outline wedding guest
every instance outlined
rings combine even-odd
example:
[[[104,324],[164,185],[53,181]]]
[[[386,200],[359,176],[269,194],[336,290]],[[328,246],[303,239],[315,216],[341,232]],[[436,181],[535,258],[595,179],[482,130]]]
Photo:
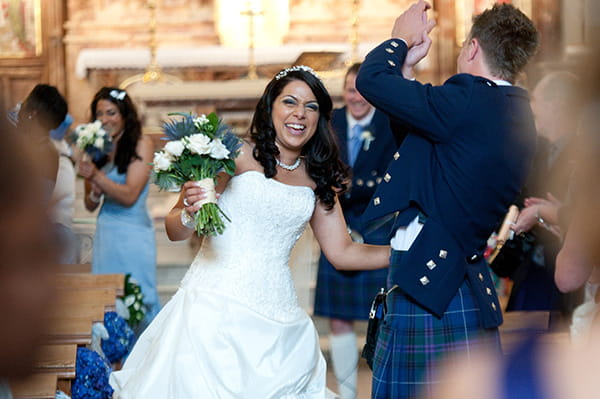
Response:
[[[377,186],[383,178],[390,159],[396,147],[387,116],[378,111],[365,100],[356,89],[355,80],[361,64],[356,62],[347,70],[344,80],[343,98],[344,106],[333,110],[331,124],[337,135],[342,160],[352,168],[352,179],[351,188],[344,194],[339,197],[345,220],[351,232],[353,240],[375,244],[386,244],[386,232],[381,230],[369,234],[368,239],[364,239],[365,232],[360,224],[360,217],[368,204]],[[356,384],[357,380],[358,358],[356,335],[354,331],[354,320],[367,320],[372,300],[381,287],[385,287],[387,270],[363,271],[337,271],[322,252],[319,264],[315,296],[314,315],[329,317],[330,334],[329,339],[333,370],[338,382],[340,396],[344,399],[356,398],[357,393]]]
[[[75,263],[76,261],[78,241],[72,227],[72,221],[74,212],[75,192],[75,184],[76,174],[72,156],[72,151],[65,138],[68,133],[73,120],[68,113],[62,123],[56,128],[49,132],[52,142],[59,154],[59,163],[56,182],[51,199],[51,217],[55,224],[55,228],[61,242],[63,243],[60,263],[64,264]]]
[[[156,245],[153,223],[146,206],[149,189],[149,180],[154,149],[151,139],[142,135],[141,123],[136,108],[127,92],[114,87],[104,87],[97,92],[91,104],[91,121],[99,120],[112,139],[112,149],[105,159],[105,165],[84,160],[79,163],[78,172],[85,180],[85,193],[84,200],[87,210],[92,211],[101,206],[97,219],[92,258],[92,271],[97,274],[112,273],[130,274],[141,286],[144,304],[147,308],[145,317],[140,326],[140,332],[154,317],[158,312],[160,307],[156,283]]]
[[[36,145],[32,148],[37,152],[36,158],[40,159],[41,173],[45,178],[47,190],[46,194],[48,211],[54,223],[54,231],[61,245],[61,263],[73,263],[75,259],[76,245],[76,238],[72,230],[72,223],[73,205],[75,194],[75,176],[73,164],[69,156],[70,150],[63,138],[72,122],[66,101],[56,87],[45,84],[37,84],[18,109],[16,120],[20,131],[35,138]]]
[[[580,330],[587,339],[573,343],[564,335],[553,333],[540,336],[530,336],[511,350],[509,356],[498,357],[497,354],[471,352],[458,359],[454,358],[445,363],[445,383],[437,387],[435,397],[440,399],[469,398],[496,399],[537,398],[579,399],[600,397],[600,385],[597,378],[598,360],[600,356],[600,321],[598,315],[600,307],[597,303],[588,309],[586,331]],[[586,82],[584,92],[593,89],[591,102],[584,109],[580,135],[583,140],[581,150],[576,158],[575,181],[582,183],[574,186],[572,202],[571,223],[566,234],[565,242],[556,260],[557,284],[561,290],[573,290],[583,285],[594,268],[594,261],[600,254],[597,243],[600,236],[600,214],[597,204],[598,190],[597,185],[588,183],[596,180],[600,167],[599,159],[600,142],[598,132],[600,120],[600,86],[596,78],[600,70],[599,58],[587,60],[585,70],[592,72],[582,75],[582,82]],[[596,46],[594,56],[600,55]],[[583,105],[588,102],[579,100]]]
[[[562,70],[545,75],[535,86],[532,95],[532,108],[538,135],[535,157],[530,175],[523,188],[519,201],[522,208],[515,224],[511,228],[519,235],[528,233],[527,237],[517,237],[516,240],[525,240],[527,245],[518,247],[518,254],[506,253],[504,262],[514,262],[513,284],[506,310],[510,311],[527,310],[552,310],[552,327],[559,328],[570,320],[571,313],[578,302],[577,296],[561,294],[554,281],[555,261],[562,244],[562,236],[559,228],[558,217],[561,206],[569,201],[569,190],[576,160],[576,136],[581,108],[581,90],[578,77],[573,74]]]
[[[379,186],[363,218],[368,222],[392,215],[398,215],[389,235],[392,250],[388,280],[387,311],[379,334],[373,362],[372,398],[412,398],[418,395],[432,397],[432,387],[440,382],[439,361],[448,355],[482,347],[499,348],[498,326],[502,323],[502,314],[488,266],[483,256],[487,239],[515,199],[527,175],[535,148],[535,128],[527,91],[512,85],[537,48],[538,35],[533,23],[512,4],[498,4],[475,17],[457,60],[458,73],[439,87],[412,80],[414,66],[426,56],[432,44],[428,34],[435,24],[426,14],[431,5],[420,0],[397,18],[392,30],[392,36],[368,54],[357,76],[357,88],[368,101],[393,119],[408,126],[407,136],[393,157],[385,179]]]
[[[18,133],[7,123],[7,119],[0,117],[0,147],[4,151],[0,161],[0,180],[5,188],[0,191],[0,274],[0,314],[3,320],[0,330],[0,397],[12,397],[6,380],[22,377],[30,373],[39,347],[42,342],[47,322],[43,317],[53,310],[54,287],[52,278],[56,270],[59,246],[53,234],[46,206],[47,187],[45,181],[49,176],[41,176],[40,172],[44,166],[37,165],[39,152],[35,147],[39,140],[31,140],[32,135],[21,126]],[[6,111],[0,100],[0,111]],[[45,163],[47,159],[41,159],[40,162]]]
[[[600,232],[597,227],[600,216],[597,208],[596,199],[600,193],[595,184],[590,184],[596,177],[600,169],[599,157],[600,153],[600,136],[598,132],[600,109],[600,95],[595,103],[589,104],[583,115],[581,123],[581,130],[576,172],[572,216],[562,246],[556,260],[555,281],[561,292],[571,292],[581,288],[590,277],[599,263],[596,260],[600,254],[596,245]]]
[[[296,66],[280,71],[268,84],[256,107],[247,141],[243,142],[239,156],[235,160],[235,175],[220,174],[216,191],[221,193],[217,204],[228,217],[223,234],[205,237],[198,255],[184,278],[178,291],[140,338],[121,370],[111,375],[111,384],[121,398],[159,398],[164,399],[190,397],[215,398],[326,398],[326,368],[315,326],[298,303],[288,263],[291,250],[309,222],[322,249],[331,263],[352,268],[384,268],[388,265],[389,247],[355,243],[351,241],[337,197],[346,187],[346,168],[340,160],[334,134],[329,127],[332,101],[320,78],[308,67]],[[167,233],[172,240],[183,240],[195,233],[192,215],[199,210],[208,193],[192,181],[184,183],[178,202],[165,219]]]
[[[22,103],[18,113],[18,130],[24,134],[31,143],[31,148],[35,153],[35,157],[40,161],[36,163],[40,168],[40,174],[44,178],[45,192],[45,198],[48,205],[56,182],[59,164],[59,154],[51,140],[49,132],[54,129],[59,127],[66,117],[68,110],[67,104],[64,98],[55,87],[45,84],[37,84]]]
[[[489,399],[540,398],[579,399],[600,397],[600,386],[597,382],[598,360],[600,356],[600,304],[592,294],[589,303],[585,303],[575,310],[571,330],[571,340],[563,334],[548,334],[536,337],[529,337],[512,350],[509,356],[500,358],[495,354],[471,352],[461,358],[448,361],[445,366],[446,382],[438,387],[435,397],[441,399],[468,398],[474,397]],[[589,76],[583,75],[582,80],[588,83],[587,88],[595,86],[594,96],[584,109],[580,134],[582,141],[576,161],[575,181],[582,183],[574,185],[570,225],[566,233],[565,242],[556,260],[556,283],[561,290],[566,291],[577,289],[591,277],[598,283],[598,264],[594,260],[600,255],[597,244],[600,237],[600,215],[597,205],[598,187],[588,182],[595,180],[600,170],[599,156],[600,144],[598,129],[600,118],[600,92],[597,80],[589,78],[598,76],[600,63],[596,63]]]

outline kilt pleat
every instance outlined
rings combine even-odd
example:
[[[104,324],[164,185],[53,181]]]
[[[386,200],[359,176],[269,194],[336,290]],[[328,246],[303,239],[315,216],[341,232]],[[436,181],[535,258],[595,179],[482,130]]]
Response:
[[[391,292],[387,299],[388,309],[378,337],[373,363],[372,398],[431,398],[431,390],[433,385],[440,383],[439,376],[440,365],[448,355],[454,355],[484,347],[500,349],[500,342],[497,328],[491,329],[483,329],[480,323],[479,310],[475,304],[468,281],[465,280],[452,300],[442,318],[438,319],[404,294],[398,289]]]
[[[367,320],[373,299],[380,289],[386,286],[388,269],[365,271],[339,271],[332,266],[322,254],[320,259],[315,293],[314,310],[315,315],[344,320]]]

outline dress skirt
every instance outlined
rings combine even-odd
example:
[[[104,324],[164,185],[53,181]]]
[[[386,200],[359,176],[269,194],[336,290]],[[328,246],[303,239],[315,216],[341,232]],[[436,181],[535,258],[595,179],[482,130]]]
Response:
[[[317,335],[311,320],[305,313],[294,321],[284,323],[271,320],[228,297],[221,297],[216,294],[181,288],[144,332],[121,370],[111,374],[110,382],[120,399],[142,398],[146,399],[229,398],[325,398],[326,365],[319,348]]]

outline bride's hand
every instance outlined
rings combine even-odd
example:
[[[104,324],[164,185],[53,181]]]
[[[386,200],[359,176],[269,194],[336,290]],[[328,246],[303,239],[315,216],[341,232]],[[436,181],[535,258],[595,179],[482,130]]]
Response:
[[[188,181],[183,185],[182,189],[183,193],[183,197],[182,201],[185,210],[191,215],[198,211],[202,206],[202,201],[207,198],[207,194],[206,190],[198,185],[198,182],[192,181]],[[217,192],[216,196],[218,199],[221,195]]]

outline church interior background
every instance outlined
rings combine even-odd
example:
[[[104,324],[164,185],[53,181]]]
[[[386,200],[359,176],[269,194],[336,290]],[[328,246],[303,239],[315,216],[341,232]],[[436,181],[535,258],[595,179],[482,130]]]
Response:
[[[257,100],[270,78],[281,68],[300,62],[314,67],[322,76],[335,101],[339,106],[345,65],[360,59],[379,42],[388,38],[394,19],[412,2],[407,0],[56,0],[0,0],[0,94],[5,104],[11,106],[24,99],[36,83],[43,82],[57,86],[66,97],[76,125],[90,120],[88,106],[95,92],[102,86],[125,86],[143,115],[144,133],[159,138],[161,123],[170,111],[190,111],[205,113],[214,110],[239,133],[244,133]],[[600,22],[600,2],[593,0],[512,0],[537,23],[541,35],[541,49],[521,83],[527,85],[549,70],[573,66],[585,55],[593,37],[598,37]],[[418,71],[418,80],[440,83],[455,72],[456,57],[472,16],[492,4],[490,0],[431,0],[438,24],[433,33],[433,49]],[[161,218],[174,202],[172,195],[154,190],[149,204],[157,224],[159,283],[163,300],[171,295],[192,258],[193,251],[180,251],[190,244],[167,242]],[[308,232],[294,251],[293,266],[300,299],[309,312],[318,249]],[[76,228],[82,237],[92,239],[94,216],[83,209],[83,201],[77,201]],[[81,262],[90,261],[85,252],[90,247],[89,241],[82,240]],[[83,182],[77,182],[78,190],[83,190]]]

